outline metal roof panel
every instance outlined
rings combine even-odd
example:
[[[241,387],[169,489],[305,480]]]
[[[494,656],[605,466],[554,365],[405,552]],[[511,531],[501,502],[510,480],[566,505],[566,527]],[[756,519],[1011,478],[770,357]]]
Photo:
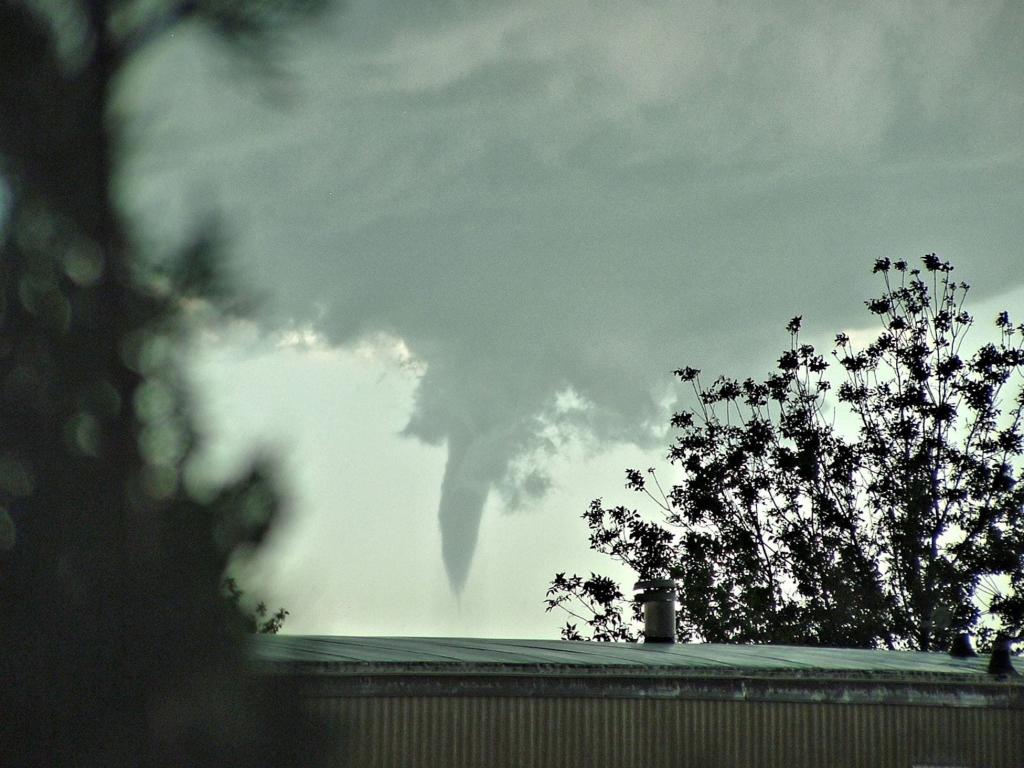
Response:
[[[840,673],[933,674],[986,675],[987,657],[956,659],[945,653],[762,645],[593,643],[579,641],[467,638],[299,636],[295,635],[256,635],[251,642],[255,661],[285,664],[311,664],[350,667],[362,665],[436,665],[532,666],[584,668],[665,668],[751,671],[828,671]]]

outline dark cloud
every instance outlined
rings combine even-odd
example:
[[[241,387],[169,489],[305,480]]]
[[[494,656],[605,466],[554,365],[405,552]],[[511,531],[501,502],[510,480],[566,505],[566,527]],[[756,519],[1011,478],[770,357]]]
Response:
[[[236,237],[239,264],[257,288],[269,293],[268,323],[312,323],[336,345],[382,331],[398,336],[426,367],[407,434],[449,448],[440,512],[448,574],[457,589],[468,574],[483,502],[497,488],[514,506],[544,491],[543,452],[558,449],[550,429],[584,429],[600,440],[646,440],[663,418],[671,368],[684,364],[756,375],[769,364],[788,316],[798,313],[825,332],[864,319],[861,302],[873,289],[868,265],[880,255],[911,257],[933,249],[954,260],[984,293],[1018,282],[1024,189],[1022,10],[1018,3],[783,4],[733,3],[400,3],[353,3],[333,23],[299,41],[287,110],[231,87],[220,58],[189,39],[160,50],[127,85],[125,99],[145,117],[125,189],[153,233],[172,232],[203,212],[194,192],[203,190],[221,207]],[[555,398],[568,391],[586,407],[559,410]]]

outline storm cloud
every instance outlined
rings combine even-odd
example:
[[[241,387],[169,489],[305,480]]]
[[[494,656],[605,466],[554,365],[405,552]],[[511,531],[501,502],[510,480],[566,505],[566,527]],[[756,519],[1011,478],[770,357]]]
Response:
[[[126,82],[122,102],[133,118],[123,197],[155,240],[173,240],[215,207],[226,222],[239,272],[266,301],[263,322],[270,328],[310,326],[336,346],[383,334],[400,339],[424,370],[406,435],[448,448],[439,512],[445,564],[455,591],[468,579],[483,503],[497,489],[513,508],[545,493],[544,460],[568,433],[585,433],[595,440],[650,443],[673,401],[670,370],[681,365],[754,375],[768,366],[790,315],[857,323],[874,288],[868,269],[874,258],[938,252],[969,275],[985,270],[981,293],[1019,284],[1024,200],[1024,6],[1018,3],[587,2],[435,3],[355,1],[290,42],[279,79],[242,87],[234,64],[199,37],[183,34],[151,53]]]

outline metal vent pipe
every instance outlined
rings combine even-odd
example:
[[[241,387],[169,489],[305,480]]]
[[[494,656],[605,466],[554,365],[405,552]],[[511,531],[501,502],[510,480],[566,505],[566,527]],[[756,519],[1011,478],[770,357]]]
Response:
[[[1017,675],[1012,662],[1012,639],[1003,634],[999,634],[994,642],[989,664],[987,670],[989,674],[1002,675]]]
[[[952,643],[949,653],[953,658],[964,658],[975,657],[979,654],[974,650],[970,635],[967,633],[958,633],[955,637]]]
[[[676,605],[677,595],[674,581],[670,579],[651,579],[637,582],[634,587],[634,599],[642,604],[644,619],[644,643],[676,643]]]

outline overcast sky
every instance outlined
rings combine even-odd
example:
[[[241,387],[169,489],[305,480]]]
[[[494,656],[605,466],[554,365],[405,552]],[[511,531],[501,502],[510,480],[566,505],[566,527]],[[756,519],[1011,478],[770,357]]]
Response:
[[[211,442],[210,462],[227,467],[263,444],[279,451],[291,492],[289,519],[248,577],[251,587],[292,610],[288,631],[357,634],[554,636],[561,618],[543,613],[544,588],[555,570],[609,569],[588,551],[580,514],[595,495],[623,502],[622,469],[655,463],[668,444],[664,426],[675,397],[670,371],[681,364],[736,375],[764,375],[787,339],[783,326],[796,313],[822,342],[869,319],[862,302],[879,289],[870,268],[877,257],[916,259],[930,251],[954,262],[987,312],[1000,303],[1024,316],[1024,5],[1017,2],[559,2],[355,1],[284,44],[278,79],[253,77],[200,36],[184,29],[147,54],[127,79],[123,99],[133,151],[125,175],[125,201],[157,242],[169,242],[214,210],[224,219],[238,275],[264,302],[255,322],[211,333],[196,357],[196,374]]]

